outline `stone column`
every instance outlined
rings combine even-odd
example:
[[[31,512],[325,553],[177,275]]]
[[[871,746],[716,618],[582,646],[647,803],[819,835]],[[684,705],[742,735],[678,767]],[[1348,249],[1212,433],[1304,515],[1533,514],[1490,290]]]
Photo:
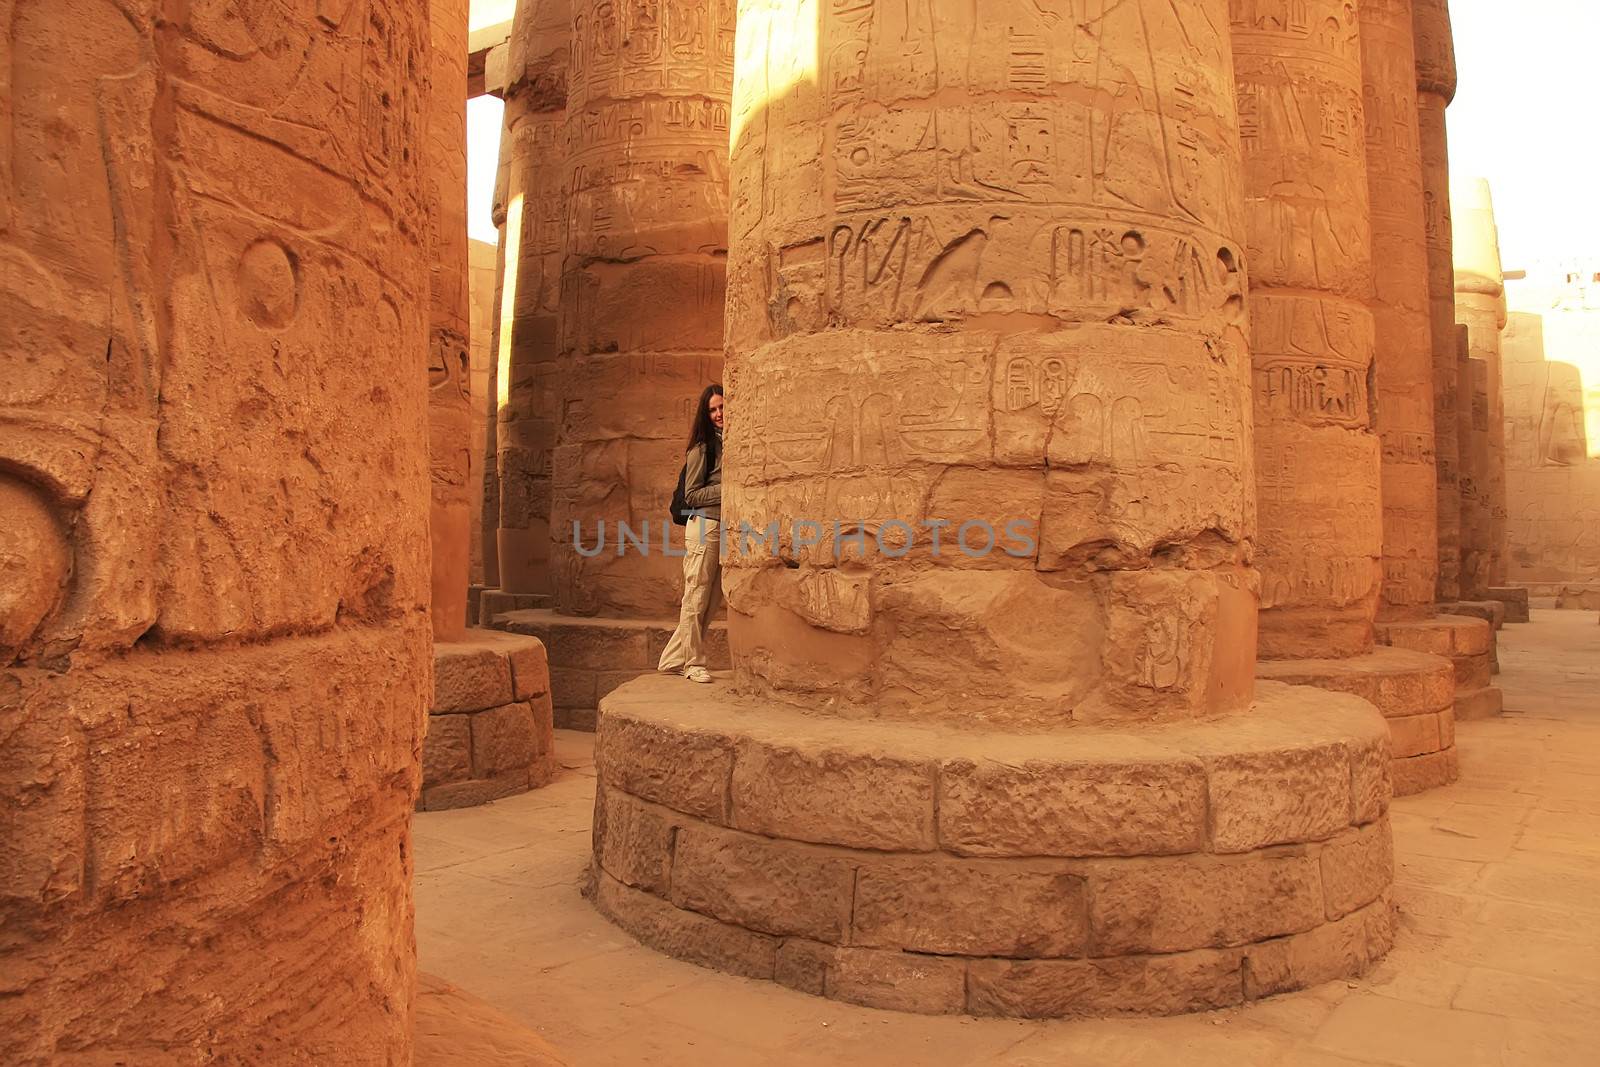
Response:
[[[1505,500],[1503,418],[1500,383],[1500,331],[1506,326],[1507,316],[1498,240],[1489,185],[1485,179],[1464,179],[1452,183],[1453,256],[1456,299],[1456,321],[1468,326],[1471,354],[1486,364],[1486,465],[1480,475],[1477,490],[1483,512],[1481,537],[1474,547],[1482,556],[1470,590],[1480,599],[1487,587],[1504,585]]]
[[[1396,790],[1408,793],[1455,778],[1451,664],[1435,655],[1375,647],[1373,622],[1381,589],[1386,520],[1374,384],[1399,392],[1416,371],[1399,353],[1418,357],[1426,348],[1406,305],[1421,302],[1407,287],[1407,270],[1422,278],[1421,244],[1407,242],[1406,207],[1370,209],[1370,196],[1392,196],[1407,183],[1397,152],[1411,145],[1413,199],[1419,166],[1408,123],[1396,140],[1391,101],[1368,92],[1364,70],[1379,65],[1385,83],[1403,70],[1407,87],[1401,101],[1414,99],[1410,46],[1396,47],[1392,9],[1366,42],[1367,19],[1337,0],[1319,0],[1289,13],[1248,4],[1231,6],[1249,227],[1257,476],[1260,493],[1262,593],[1260,677],[1359,693],[1380,706],[1394,733]],[[1400,471],[1426,444],[1400,434],[1389,451]],[[1374,291],[1374,230],[1385,257],[1380,291]],[[1387,345],[1375,355],[1375,309]],[[1394,509],[1396,533],[1409,518],[1398,501]],[[1415,422],[1417,404],[1411,402],[1401,424]],[[1378,156],[1369,172],[1368,147]],[[1376,121],[1382,135],[1366,136]]]
[[[1487,582],[1484,570],[1482,545],[1486,537],[1487,520],[1485,515],[1482,491],[1484,476],[1482,457],[1475,457],[1473,419],[1474,392],[1472,383],[1471,340],[1469,327],[1458,323],[1455,328],[1455,336],[1459,399],[1457,415],[1457,435],[1460,458],[1459,486],[1462,522],[1461,543],[1462,562],[1461,575],[1461,593],[1464,598],[1477,599],[1485,595]]]
[[[565,123],[570,20],[568,0],[520,0],[510,39],[505,121],[506,192],[501,328],[496,355],[496,441],[500,519],[496,537],[501,593],[549,595],[554,590],[550,570],[552,465],[558,416],[556,397],[562,213],[563,132]]]
[[[403,0],[243,7],[132,0],[20,0],[0,20],[0,338],[8,362],[0,409],[0,712],[6,727],[0,782],[0,944],[7,994],[0,1009],[0,1062],[191,1062],[200,1048],[220,1062],[409,1063],[415,976],[409,836],[429,672],[428,221],[435,190],[426,167],[430,34],[427,6]],[[315,996],[316,1010],[286,1010],[285,992]]]
[[[1383,516],[1383,578],[1379,615],[1385,620],[1430,619],[1435,613],[1438,551],[1433,373],[1423,172],[1418,136],[1417,62],[1413,42],[1413,0],[1365,0],[1360,7],[1368,178],[1374,272],[1375,414],[1380,439]]]
[[[1427,245],[1430,336],[1433,354],[1433,371],[1438,549],[1437,601],[1448,604],[1460,600],[1461,533],[1460,468],[1456,426],[1459,388],[1456,379],[1454,291],[1446,109],[1454,96],[1457,82],[1448,0],[1413,0],[1413,21],[1417,66],[1417,127],[1423,166],[1424,220]]]
[[[727,221],[727,148],[734,23],[733,0],[572,0],[561,194],[560,293],[549,343],[551,376],[541,379],[539,405],[555,421],[543,432],[556,442],[549,464],[549,580],[554,602],[514,603],[494,624],[543,639],[550,650],[557,723],[566,727],[593,728],[599,696],[654,667],[677,621],[682,585],[681,537],[669,520],[668,506],[684,456],[693,406],[704,386],[720,378]],[[725,628],[717,622],[709,635],[711,667],[726,667]],[[540,149],[530,166],[561,154]]]
[[[431,74],[424,161],[431,181],[432,204],[428,220],[430,251],[429,451],[432,491],[430,514],[432,625],[436,640],[459,640],[466,628],[471,538],[470,447],[471,430],[467,211],[466,120],[467,0],[430,0]]]
[[[1484,350],[1472,344],[1472,328],[1469,324],[1468,394],[1469,428],[1467,439],[1472,482],[1469,492],[1472,513],[1471,536],[1467,555],[1473,590],[1486,590],[1488,584],[1492,538],[1492,474],[1493,452],[1491,438],[1492,407],[1489,359],[1469,355],[1475,349]]]
[[[729,432],[723,518],[764,533],[765,545],[731,553],[727,586],[738,689],[641,678],[607,697],[600,722],[594,901],[607,916],[668,953],[834,998],[898,1010],[1032,1016],[1198,1010],[1351,972],[1388,943],[1387,736],[1373,708],[1349,696],[1252,681],[1256,578],[1249,563],[1255,516],[1237,116],[1224,0],[1134,0],[1097,11],[1045,12],[1026,0],[975,5],[743,0],[739,16],[728,292]],[[1361,890],[1333,906],[1309,865],[1276,891],[1207,891],[1219,873],[1242,890],[1276,862],[1268,843],[1302,845],[1296,861],[1362,869]],[[1193,907],[1207,918],[1173,924],[1161,918]]]
[[[1457,774],[1451,718],[1499,698],[1482,694],[1493,655],[1492,627],[1482,619],[1436,612],[1438,534],[1433,372],[1426,228],[1426,200],[1417,130],[1419,118],[1413,0],[1365,0],[1360,9],[1365,90],[1365,118],[1375,271],[1373,303],[1377,344],[1374,410],[1381,438],[1385,560],[1383,592],[1375,636],[1380,644],[1451,659],[1454,684],[1450,709],[1440,709],[1437,726],[1439,748],[1396,764],[1397,791],[1409,792],[1453,780]],[[1428,730],[1418,734],[1419,720],[1390,719],[1397,751],[1433,744]]]
[[[732,0],[638,1],[572,0],[572,55],[567,115],[567,221],[562,252],[560,411],[551,538],[558,610],[568,615],[676,619],[681,591],[681,561],[665,553],[659,536],[684,455],[694,403],[705,385],[720,378],[727,223],[727,145],[733,35]],[[651,549],[618,553],[620,522],[637,534],[650,524]],[[594,548],[603,522],[607,537],[598,555],[579,554],[575,542]]]
[[[502,341],[510,335],[510,309],[503,302],[505,274],[506,213],[510,160],[511,140],[502,121],[495,185],[491,208],[492,219],[497,229],[495,275],[487,378],[485,394],[485,432],[483,458],[483,490],[482,531],[484,562],[484,588],[480,594],[480,612],[476,621],[483,624],[490,620],[483,617],[482,598],[499,589],[498,531],[500,519],[498,463],[499,365]]]
[[[1352,7],[1334,0],[1317,0],[1291,20],[1248,4],[1232,4],[1250,250],[1256,452],[1261,528],[1258,562],[1262,573],[1261,654],[1264,659],[1355,656],[1369,651],[1380,581],[1382,533],[1378,440],[1372,424],[1372,270],[1362,98],[1362,48]]]

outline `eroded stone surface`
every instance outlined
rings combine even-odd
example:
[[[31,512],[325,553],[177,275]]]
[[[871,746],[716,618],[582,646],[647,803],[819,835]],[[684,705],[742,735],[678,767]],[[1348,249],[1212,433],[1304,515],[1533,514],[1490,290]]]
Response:
[[[626,925],[649,943],[681,946],[691,930],[706,930],[705,943],[671,952],[747,974],[756,944],[762,975],[809,992],[867,1005],[931,1013],[1093,1014],[1127,1010],[1171,1012],[1212,1003],[1228,972],[1237,998],[1246,953],[1320,928],[1376,901],[1392,880],[1388,824],[1389,736],[1377,711],[1357,698],[1265,682],[1257,708],[1228,720],[1167,726],[1137,737],[1113,729],[984,736],[929,726],[830,719],[716,690],[686,693],[676,678],[633,681],[606,698],[596,753],[603,786],[596,803],[595,849],[603,878],[660,900],[635,902]],[[788,794],[833,798],[833,808],[808,803],[761,809],[766,822],[741,821],[741,768],[749,753],[748,778],[765,777]],[[876,803],[934,815],[933,796],[922,782],[937,782],[939,840],[933,843],[918,818],[891,816],[865,835],[863,818]],[[1342,941],[1329,941],[1333,962],[1316,957],[1318,941],[1301,950],[1305,969],[1354,967]],[[1148,785],[1169,779],[1193,800],[1194,824],[1172,817],[1169,792]],[[782,938],[768,971],[765,942],[747,937]],[[731,830],[721,789],[731,783]],[[1180,826],[1179,836],[1163,835],[1162,819]],[[1015,960],[1049,961],[1031,970]],[[952,822],[967,836],[946,837]]]
[[[495,531],[498,584],[504,594],[551,594],[551,482],[560,400],[558,369],[561,227],[566,208],[563,191],[571,14],[570,0],[524,0],[517,5],[508,47],[500,186],[495,204],[502,231],[501,252],[504,261],[494,328],[494,454],[498,518]]]
[[[1419,135],[1418,61],[1415,43],[1414,0],[1368,0],[1359,7],[1368,181],[1372,234],[1376,426],[1381,444],[1381,496],[1383,512],[1383,569],[1380,613],[1387,618],[1417,618],[1431,616],[1438,587],[1438,541],[1434,374],[1424,167]]]
[[[1484,588],[1505,585],[1507,515],[1501,332],[1508,324],[1497,228],[1488,181],[1462,178],[1451,181],[1453,259],[1456,299],[1456,322],[1467,329],[1468,354],[1472,367],[1469,419],[1475,439],[1470,466],[1473,483],[1462,487],[1463,505],[1462,598],[1479,599]]]
[[[775,521],[788,568],[763,556],[729,561],[728,588],[736,674],[744,684],[904,717],[1060,724],[1072,716],[1137,719],[1191,716],[1248,705],[1251,596],[1243,549],[1252,524],[1252,456],[1247,413],[1250,365],[1242,328],[1244,235],[1234,137],[1237,122],[1224,2],[1108,8],[1092,36],[1022,0],[938,11],[882,23],[867,6],[818,10],[800,0],[743,2],[734,104],[728,308],[729,431],[725,505],[760,529]],[[886,524],[952,521],[936,561],[926,526],[899,557],[840,546],[874,577],[795,536],[796,520],[835,520],[893,540],[908,531]],[[1001,544],[980,560],[959,552],[959,523],[987,521]],[[773,87],[812,83],[818,51],[848,60],[815,89],[790,95]],[[1098,154],[1074,130],[1126,128]],[[1012,519],[1032,528],[1030,539],[1004,536]]]
[[[428,377],[429,417],[431,608],[434,634],[437,640],[458,640],[465,629],[471,541],[471,394],[469,340],[466,125],[468,0],[430,0],[431,62],[426,129],[430,212],[427,227],[430,276]]]
[[[1362,28],[1354,5],[1318,0],[1293,19],[1233,6],[1232,40],[1245,152],[1244,190],[1249,228],[1251,318],[1259,514],[1258,565],[1261,570],[1261,656],[1266,659],[1355,655],[1367,650],[1380,587],[1383,521],[1380,493],[1380,448],[1368,392],[1374,353],[1372,225],[1365,134],[1375,116],[1364,117]],[[1302,125],[1305,113],[1320,113],[1322,136],[1308,136]]]
[[[1390,734],[1377,710],[1356,696],[1254,681],[1258,600],[1273,609],[1276,647],[1349,657],[1371,649],[1383,532],[1370,388],[1373,340],[1362,55],[1354,6],[1319,2],[1280,18],[1221,1],[1110,4],[1088,23],[1020,0],[896,9],[792,0],[743,0],[732,103],[726,348],[730,405],[724,511],[770,533],[774,550],[724,557],[734,683],[688,693],[677,678],[641,678],[610,688],[639,650],[618,632],[609,665],[572,643],[600,705],[597,758],[609,821],[616,791],[660,807],[672,828],[670,869],[660,877],[664,825],[597,848],[626,877],[668,887],[637,923],[659,945],[697,928],[722,948],[677,950],[830,997],[905,1011],[1041,1015],[1183,1011],[1238,1002],[1250,951],[1317,932],[1388,885],[1386,869],[1348,842],[1388,837]],[[645,244],[601,268],[578,168],[563,307],[582,389],[626,397],[630,381],[585,345],[695,352],[655,308],[613,315],[608,284],[671,287],[667,259]],[[573,436],[614,434],[610,449],[561,452],[598,499],[655,431],[626,412],[581,408]],[[558,610],[605,611],[624,566],[577,565]],[[1383,690],[1395,713],[1436,715],[1449,702],[1428,666]],[[1353,972],[1371,959],[1309,941],[1311,969]],[[1405,101],[1415,98],[1415,61],[1380,49]],[[1257,497],[1274,511],[1266,552],[1254,546]],[[660,247],[676,247],[682,219],[664,211]],[[1434,582],[1395,567],[1408,592]],[[1399,708],[1407,684],[1431,706]],[[1256,321],[1244,323],[1247,260]],[[615,95],[606,67],[595,101]],[[1420,156],[1412,176],[1420,228]],[[599,204],[613,176],[594,177]]]
[[[415,977],[409,842],[428,682],[427,238],[432,176],[429,7],[412,3],[231,5],[90,1],[6,4],[0,23],[0,347],[7,365],[0,400],[0,690],[7,742],[0,768],[6,992],[0,1018],[0,1061],[176,1062],[205,1054],[221,1062],[409,1062]],[[318,991],[318,1011],[296,1010],[303,991]],[[464,16],[464,4],[440,1],[441,17]]]
[[[1448,604],[1460,597],[1461,537],[1460,456],[1457,408],[1462,401],[1457,366],[1454,330],[1455,317],[1448,145],[1445,112],[1456,91],[1456,69],[1448,0],[1412,0],[1412,17],[1417,75],[1417,133],[1422,164],[1423,210],[1426,244],[1433,401],[1438,580],[1437,599]]]
[[[534,637],[469,629],[461,641],[434,643],[435,694],[423,751],[422,808],[460,807],[492,800],[546,784],[556,771],[552,742],[554,719],[548,668],[542,644]]]
[[[721,378],[728,213],[728,149],[735,11],[733,2],[617,5],[613,0],[568,0],[574,28],[567,74],[562,193],[567,197],[560,234],[559,330],[555,342],[560,399],[551,467],[551,566],[558,607],[564,614],[675,618],[681,594],[681,562],[660,551],[580,555],[574,541],[593,546],[602,522],[616,545],[619,521],[660,534],[682,459],[694,404],[704,386]],[[552,661],[563,667],[574,665],[552,644]]]

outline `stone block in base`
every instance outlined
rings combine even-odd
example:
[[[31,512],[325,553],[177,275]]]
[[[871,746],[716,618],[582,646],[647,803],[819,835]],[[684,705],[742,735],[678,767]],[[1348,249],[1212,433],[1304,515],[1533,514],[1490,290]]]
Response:
[[[1456,697],[1489,687],[1495,668],[1496,642],[1492,624],[1482,619],[1450,614],[1440,614],[1430,619],[1377,623],[1374,636],[1380,644],[1430,653],[1448,658],[1454,664]]]
[[[1354,694],[1376,705],[1390,728],[1392,768],[1395,795],[1408,795],[1454,779],[1454,772],[1445,777],[1440,767],[1454,767],[1455,665],[1446,657],[1407,649],[1378,646],[1365,655],[1341,659],[1312,659],[1261,661],[1257,663],[1257,678]],[[1422,760],[1431,769],[1423,770],[1417,761]]]
[[[645,674],[653,673],[676,626],[676,620],[638,620],[601,617],[564,616],[544,607],[499,613],[495,623],[497,629],[539,638],[548,652],[555,723],[558,728],[595,731],[600,701],[614,689]],[[708,668],[714,671],[731,669],[726,621],[713,621],[705,634]],[[680,679],[682,685],[699,687]]]
[[[1485,596],[1489,599],[1501,602],[1505,608],[1505,623],[1524,623],[1530,621],[1529,589],[1521,587],[1498,587],[1485,590]]]
[[[493,631],[469,630],[465,640],[434,643],[436,694],[423,744],[423,781],[417,807],[421,810],[472,806],[533,789],[552,781],[557,769],[553,746],[554,719],[545,649],[536,638]]]
[[[553,595],[536,593],[511,593],[496,589],[485,589],[479,594],[477,614],[472,617],[474,625],[486,628],[498,628],[496,620],[501,615],[515,611],[545,609],[550,607],[553,601]]]
[[[1483,619],[1490,623],[1494,630],[1499,631],[1506,620],[1506,605],[1498,600],[1481,600],[1477,601],[1465,601],[1439,605],[1439,610],[1444,613]]]
[[[1357,974],[1384,953],[1392,940],[1389,729],[1370,703],[1350,695],[1262,681],[1255,706],[1236,716],[1128,730],[1073,726],[1045,734],[973,733],[912,723],[834,719],[653,675],[624,684],[604,698],[595,747],[598,773],[592,902],[604,915],[652,947],[698,964],[853,1003],[899,1011],[1040,1017],[1172,1013],[1211,1008]],[[1429,664],[1426,690],[1448,699],[1448,663]],[[1378,658],[1398,663],[1414,657],[1384,652]]]

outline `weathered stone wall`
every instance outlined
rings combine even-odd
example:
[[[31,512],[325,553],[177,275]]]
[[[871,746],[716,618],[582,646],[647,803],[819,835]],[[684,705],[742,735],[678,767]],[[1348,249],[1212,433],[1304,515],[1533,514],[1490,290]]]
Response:
[[[561,268],[558,444],[553,467],[552,562],[558,608],[562,613],[642,618],[674,616],[681,594],[681,563],[662,552],[657,535],[648,554],[616,552],[618,522],[660,535],[683,456],[694,402],[704,386],[720,377],[728,207],[727,188],[728,113],[734,33],[734,0],[676,3],[572,0],[571,63],[567,96],[565,194],[568,199]],[[601,521],[609,530],[605,551],[588,558],[574,548],[574,523],[592,548]]]
[[[1428,250],[1423,166],[1418,135],[1418,98],[1412,0],[1362,0],[1360,16],[1365,102],[1364,110],[1373,261],[1375,348],[1375,417],[1381,445],[1381,485],[1383,516],[1383,575],[1379,613],[1385,619],[1420,619],[1434,614],[1438,566],[1437,497]]]
[[[1417,128],[1423,165],[1424,219],[1427,247],[1430,338],[1433,357],[1434,435],[1438,545],[1437,600],[1443,604],[1460,600],[1461,518],[1457,416],[1459,388],[1456,377],[1454,289],[1446,109],[1455,95],[1457,77],[1448,0],[1413,0],[1413,24],[1417,65]]]
[[[0,382],[0,711],[7,735],[0,770],[0,943],[7,995],[0,1006],[0,1061],[175,1062],[201,1049],[220,1062],[406,1063],[414,985],[409,836],[429,675],[427,306],[429,18],[425,4],[171,5],[148,0],[7,0],[0,23]]]
[[[820,11],[805,3],[743,5],[735,121],[728,345],[731,417],[724,496],[730,512],[760,529],[776,522],[783,562],[764,551],[725,562],[735,669],[742,685],[905,717],[1061,725],[1072,719],[1198,715],[1248,705],[1252,689],[1255,575],[1246,563],[1254,518],[1236,116],[1223,2],[1174,9],[1158,5],[1109,7],[1092,38],[1022,2],[896,14],[864,5]],[[807,544],[799,519],[859,531],[871,548]],[[926,522],[950,521],[937,555]],[[993,537],[959,528],[966,521],[991,523]]]
[[[1600,262],[1577,261],[1531,265],[1525,280],[1507,281],[1509,320],[1502,337],[1508,524],[1508,578],[1521,583],[1551,584],[1600,581],[1600,281]]]
[[[1332,0],[1317,0],[1284,17],[1285,5],[1232,5],[1250,248],[1250,300],[1257,480],[1261,526],[1257,562],[1261,569],[1261,656],[1266,659],[1356,655],[1370,649],[1381,572],[1382,526],[1378,441],[1372,419],[1373,286],[1360,31],[1353,6]]]

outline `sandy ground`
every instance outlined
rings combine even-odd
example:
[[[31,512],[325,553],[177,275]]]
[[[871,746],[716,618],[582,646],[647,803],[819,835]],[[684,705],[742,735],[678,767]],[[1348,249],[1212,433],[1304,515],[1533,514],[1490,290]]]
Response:
[[[1600,629],[1594,612],[1535,610],[1532,623],[1505,627],[1499,635],[1506,713],[1498,719],[1459,725],[1462,780],[1452,787],[1395,802],[1393,811],[1401,933],[1390,958],[1364,977],[1231,1010],[1171,1019],[1035,1022],[911,1016],[843,1005],[761,982],[721,975],[657,955],[604,922],[578,894],[586,866],[593,794],[592,735],[558,731],[562,775],[543,790],[475,809],[419,814],[415,821],[417,932],[422,967],[544,1035],[574,1067],[609,1065],[893,1064],[898,1065],[1254,1065],[1473,1067],[1595,1063],[1600,1045]]]

